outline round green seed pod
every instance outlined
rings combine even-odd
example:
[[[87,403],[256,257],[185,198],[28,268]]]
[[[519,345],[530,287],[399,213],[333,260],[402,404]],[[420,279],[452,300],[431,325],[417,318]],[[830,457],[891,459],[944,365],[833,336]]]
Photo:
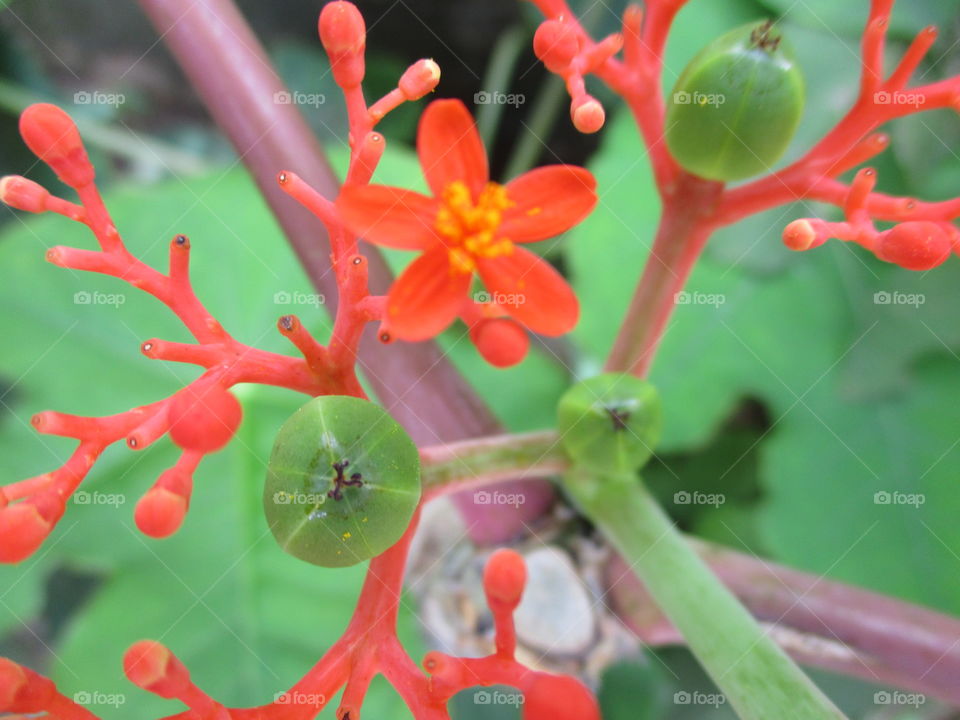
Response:
[[[770,21],[751,23],[721,36],[696,55],[683,71],[668,99],[665,122],[665,135],[669,150],[684,169],[703,178],[721,181],[739,180],[767,171],[784,153],[800,122],[805,102],[804,80],[790,47]]]
[[[306,403],[283,424],[276,438],[268,467],[263,499],[266,520],[276,540],[286,552],[305,561],[325,567],[348,567],[380,554],[398,541],[410,523],[421,496],[419,453],[411,438],[380,406],[365,400],[347,396],[320,396]]]
[[[563,445],[574,461],[600,473],[619,473],[636,471],[648,461],[660,437],[662,421],[659,395],[650,383],[629,374],[607,373],[590,378],[571,387],[561,398],[558,408],[558,428]]]

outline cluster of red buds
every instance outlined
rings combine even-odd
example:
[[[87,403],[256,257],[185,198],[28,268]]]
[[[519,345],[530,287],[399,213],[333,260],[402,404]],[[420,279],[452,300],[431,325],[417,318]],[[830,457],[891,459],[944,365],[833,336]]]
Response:
[[[163,698],[180,700],[189,710],[178,716],[186,720],[298,720],[312,717],[324,708],[340,686],[346,685],[336,715],[341,720],[357,720],[366,690],[376,671],[387,675],[420,719],[437,720],[448,718],[447,703],[458,692],[478,686],[507,685],[516,689],[515,705],[522,705],[524,720],[600,720],[599,706],[590,691],[575,678],[529,669],[515,660],[516,638],[513,615],[523,593],[527,575],[522,557],[512,550],[498,550],[490,556],[482,580],[495,627],[494,654],[480,658],[458,658],[431,651],[422,663],[429,676],[419,671],[400,648],[395,636],[376,647],[378,654],[371,653],[367,632],[379,637],[385,622],[358,607],[358,617],[369,622],[364,628],[355,620],[341,640],[296,684],[267,705],[244,709],[227,708],[208,696],[191,681],[189,671],[171,651],[159,642],[146,640],[133,644],[124,655],[123,670],[130,682]],[[63,720],[94,720],[95,715],[58,691],[50,680],[9,660],[0,658],[0,712],[30,714],[43,712]]]

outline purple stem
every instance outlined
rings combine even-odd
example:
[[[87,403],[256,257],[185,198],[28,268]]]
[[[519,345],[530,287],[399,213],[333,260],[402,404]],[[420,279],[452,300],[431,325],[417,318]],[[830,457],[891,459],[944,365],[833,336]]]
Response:
[[[770,635],[801,663],[928,695],[960,707],[960,620],[940,613],[808,573],[797,571],[708,543],[690,539],[706,562],[758,620],[770,626]],[[618,556],[607,567],[607,584],[612,607],[641,640],[652,646],[683,644],[683,639],[654,604],[642,584]]]
[[[336,311],[337,286],[328,262],[329,246],[323,224],[279,189],[275,175],[284,168],[295,172],[325,196],[335,198],[340,186],[318,143],[295,105],[274,103],[275,94],[286,90],[255,35],[231,0],[139,0],[144,9],[220,128],[224,131],[250,171],[317,290],[334,302],[329,302],[331,314]],[[359,351],[359,365],[379,400],[421,445],[434,444],[499,432],[500,426],[486,405],[433,342],[399,343],[385,349],[370,326],[364,334]],[[522,533],[526,523],[540,515],[552,501],[554,491],[547,482],[504,483],[500,489],[507,493],[523,493],[525,501],[518,510],[510,505],[476,505],[468,494],[454,496],[476,542],[498,542]],[[365,248],[373,292],[384,292],[393,278],[379,251],[369,246]]]

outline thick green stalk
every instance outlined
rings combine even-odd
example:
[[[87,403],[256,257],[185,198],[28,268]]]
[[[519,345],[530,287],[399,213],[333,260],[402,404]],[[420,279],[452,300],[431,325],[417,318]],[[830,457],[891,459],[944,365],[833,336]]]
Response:
[[[798,720],[842,719],[843,715],[769,636],[693,550],[637,477],[631,476],[597,478],[588,470],[575,467],[565,475],[564,486],[579,507],[605,534],[644,583],[656,603],[684,637],[691,650],[743,720],[770,720],[777,717]]]

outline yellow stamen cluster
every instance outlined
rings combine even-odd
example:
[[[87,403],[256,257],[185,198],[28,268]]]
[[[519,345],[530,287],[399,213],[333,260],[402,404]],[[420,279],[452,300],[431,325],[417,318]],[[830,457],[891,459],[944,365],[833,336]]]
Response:
[[[469,274],[475,271],[477,258],[490,258],[512,253],[513,243],[507,238],[497,237],[503,210],[511,206],[504,186],[496,183],[488,183],[480,194],[475,204],[466,183],[454,180],[444,188],[434,227],[443,238],[448,249],[452,270]]]

